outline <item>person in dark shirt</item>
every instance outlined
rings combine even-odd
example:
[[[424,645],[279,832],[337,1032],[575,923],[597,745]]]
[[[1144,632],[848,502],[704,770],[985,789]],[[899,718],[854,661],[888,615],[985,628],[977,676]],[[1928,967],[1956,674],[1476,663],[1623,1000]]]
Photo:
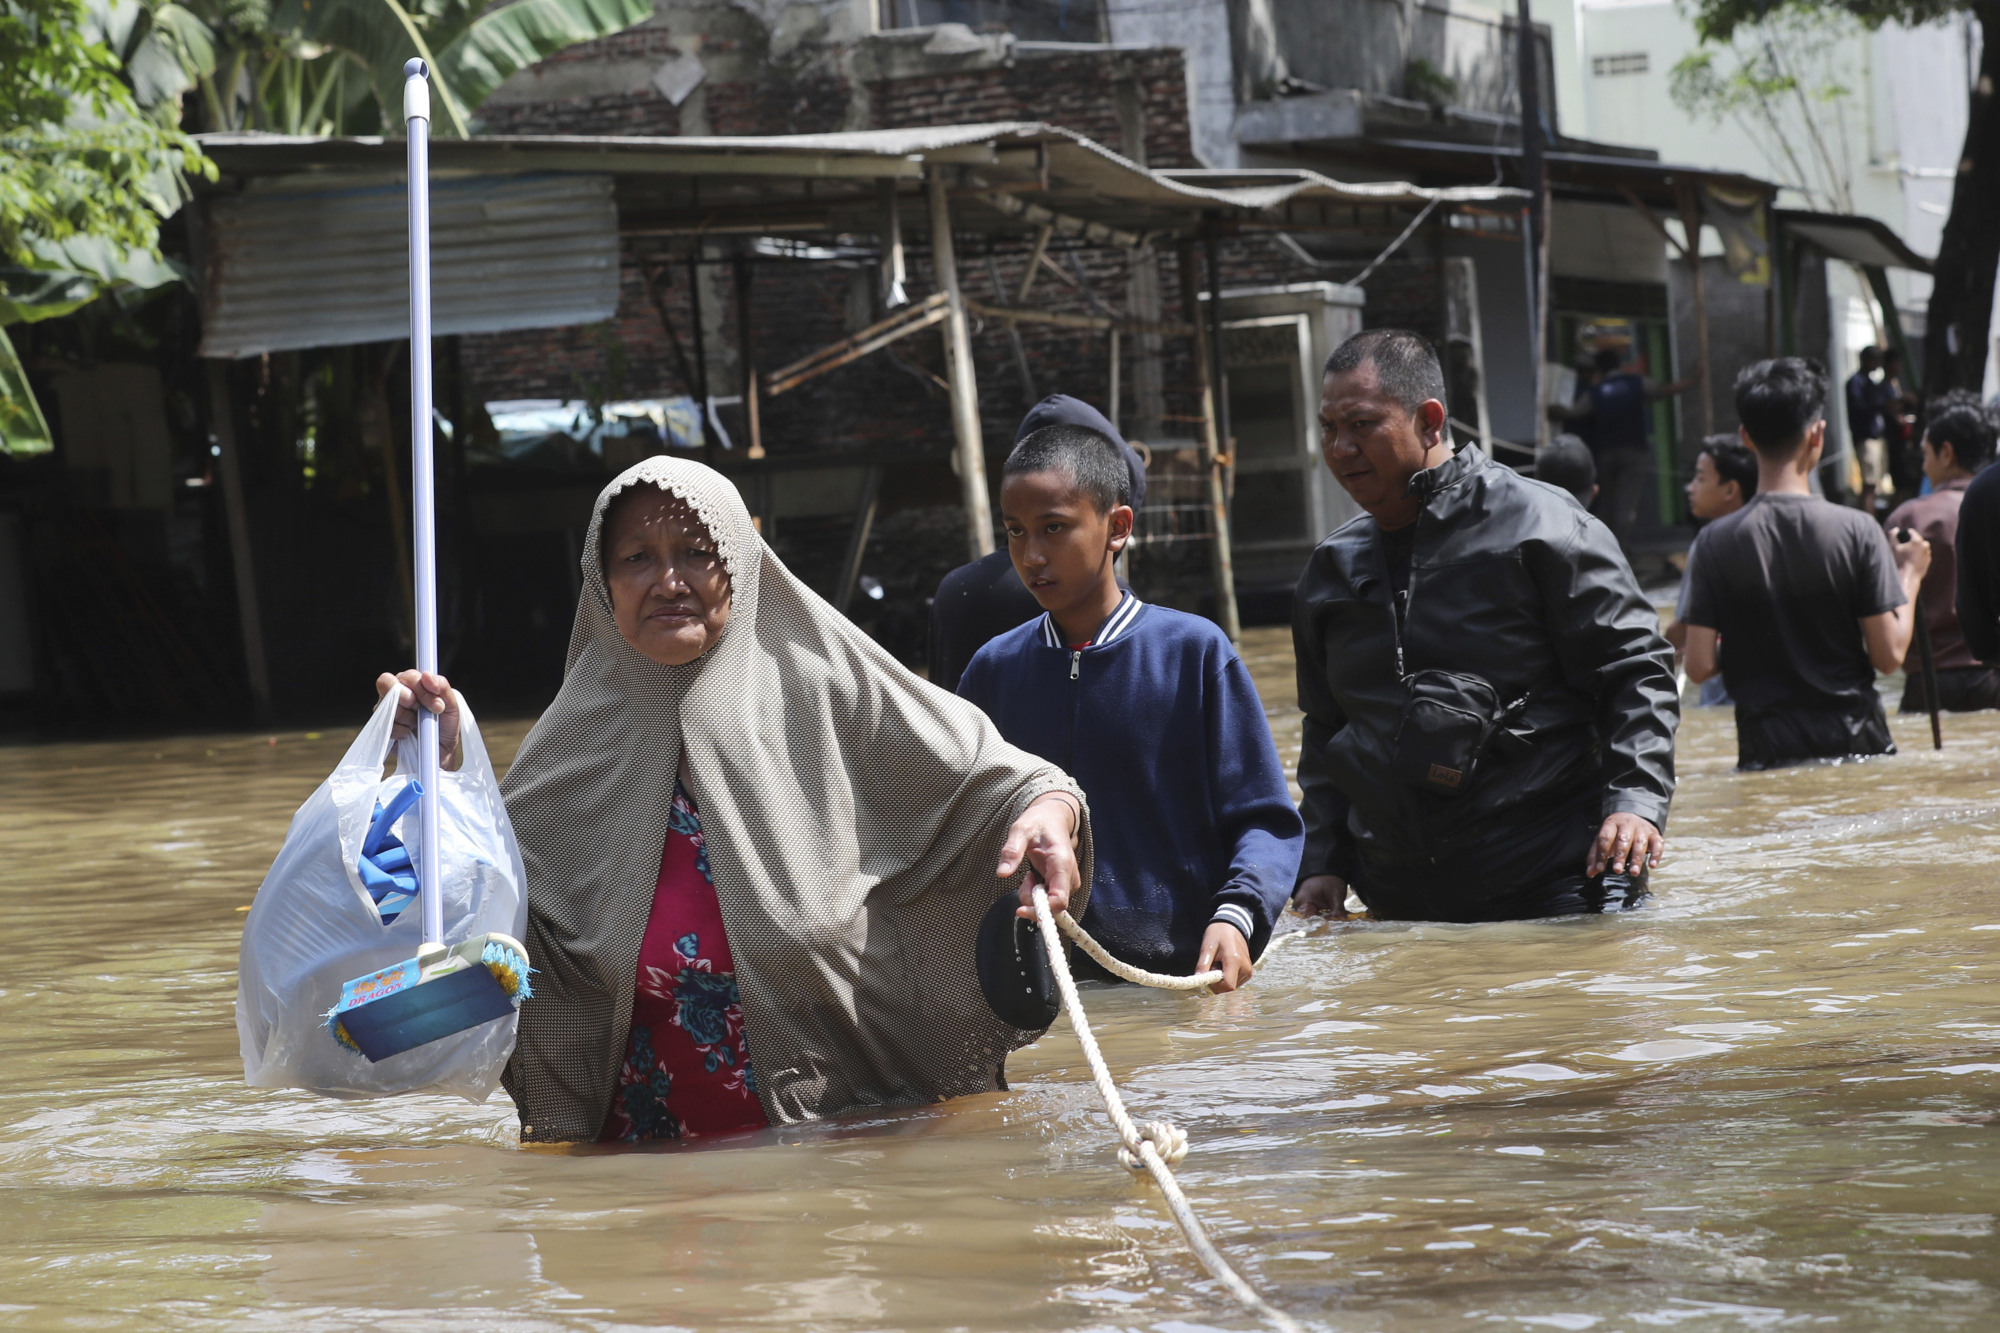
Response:
[[[1599,493],[1596,511],[1622,543],[1630,540],[1636,524],[1649,462],[1648,403],[1684,392],[1699,382],[1699,374],[1670,384],[1658,384],[1626,366],[1621,347],[1604,347],[1594,355],[1598,378],[1567,412],[1558,412],[1577,429],[1586,430],[1595,456]]]
[[[1996,425],[1974,393],[1956,389],[1931,402],[1927,413],[1928,423],[1921,447],[1924,474],[1932,484],[1930,493],[1902,503],[1888,519],[1888,531],[1913,530],[1930,544],[1933,558],[1921,586],[1919,601],[1929,629],[1935,663],[1940,708],[1950,711],[1973,711],[2000,707],[2000,669],[1981,665],[1972,654],[1961,631],[1956,604],[1956,538],[1965,491],[1977,472],[1994,459]],[[1907,713],[1928,712],[1922,673],[1908,672],[1900,711]]]
[[[994,638],[1043,614],[1041,607],[1019,578],[1004,548],[950,571],[939,585],[933,601],[928,654],[929,680],[947,691],[954,691],[967,665],[982,646]],[[1104,415],[1080,400],[1066,395],[1051,395],[1032,407],[1017,429],[1016,444],[1041,427],[1063,424],[1096,431],[1110,440],[1122,456],[1131,475],[1130,503],[1136,514],[1143,506],[1146,486],[1145,463]]]
[[[1818,363],[1784,357],[1755,363],[1739,373],[1734,391],[1742,435],[1760,460],[1757,493],[1747,506],[1707,528],[1690,567],[1686,654],[1689,679],[1699,683],[1721,673],[1735,702],[1740,768],[1761,769],[1820,759],[1895,753],[1895,748],[1875,685],[1875,673],[1899,670],[1911,641],[1914,623],[1911,604],[1930,561],[1930,546],[1919,536],[1892,543],[1869,516],[1811,495],[1809,479],[1824,447],[1826,375]]]
[[[1304,724],[1298,769],[1306,838],[1294,904],[1301,912],[1342,912],[1350,890],[1379,918],[1488,922],[1619,909],[1644,897],[1646,872],[1658,862],[1673,785],[1673,737],[1679,714],[1670,651],[1615,539],[1568,494],[1450,443],[1440,365],[1427,339],[1406,330],[1375,329],[1353,336],[1330,356],[1323,377],[1319,413],[1326,466],[1363,511],[1314,550],[1293,597],[1293,635]]]
[[[1985,466],[1966,488],[1959,511],[1955,540],[1956,585],[1955,602],[1961,632],[1971,657],[1985,664],[2000,661],[2000,467]],[[1986,405],[1990,417],[2000,408],[2000,398]]]
[[[1873,376],[1882,368],[1881,350],[1870,345],[1859,350],[1857,371],[1846,380],[1845,398],[1849,436],[1858,467],[1862,509],[1874,515],[1876,496],[1888,469],[1883,385],[1877,383]]]

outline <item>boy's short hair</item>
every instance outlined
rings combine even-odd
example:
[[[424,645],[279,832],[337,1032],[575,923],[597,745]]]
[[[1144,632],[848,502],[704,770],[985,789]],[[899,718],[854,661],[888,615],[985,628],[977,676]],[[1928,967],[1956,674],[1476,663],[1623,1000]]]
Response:
[[[1756,455],[1733,434],[1716,434],[1705,438],[1697,456],[1708,454],[1722,483],[1735,482],[1739,485],[1741,499],[1746,503],[1756,494],[1759,469]]]
[[[1419,333],[1394,327],[1365,330],[1348,338],[1329,356],[1323,371],[1323,379],[1357,369],[1363,363],[1373,363],[1379,386],[1407,412],[1413,413],[1427,399],[1447,403],[1446,388],[1439,359],[1431,342]]]
[[[1756,361],[1738,373],[1733,389],[1738,419],[1760,456],[1782,462],[1796,455],[1812,425],[1822,418],[1827,389],[1826,369],[1815,360],[1795,356]]]
[[[1003,465],[1002,477],[1051,471],[1067,474],[1076,490],[1088,497],[1099,514],[1130,503],[1131,473],[1123,456],[1105,435],[1089,428],[1059,423],[1032,431],[1015,445]]]
[[[1566,433],[1555,436],[1536,458],[1533,469],[1534,478],[1565,490],[1587,508],[1592,501],[1597,476],[1594,458],[1586,442],[1578,436]]]
[[[1974,392],[1956,388],[1931,400],[1927,407],[1927,423],[1924,436],[1934,445],[1946,443],[1952,445],[1957,465],[1975,473],[1994,460],[1996,441],[1996,421]]]

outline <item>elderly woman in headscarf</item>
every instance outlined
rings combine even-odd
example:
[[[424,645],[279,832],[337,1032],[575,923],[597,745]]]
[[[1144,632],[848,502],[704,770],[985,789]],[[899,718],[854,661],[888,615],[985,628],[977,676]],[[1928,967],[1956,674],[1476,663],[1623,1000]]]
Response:
[[[1030,877],[1046,884],[1053,905],[1081,908],[1090,878],[1087,816],[1079,788],[1058,769],[1005,743],[980,710],[916,678],[798,580],[763,542],[733,484],[699,463],[656,456],[619,475],[599,496],[584,543],[581,595],[561,690],[525,740],[503,786],[529,878],[528,947],[536,981],[503,1082],[520,1111],[523,1141],[638,1140],[713,1134],[1002,1088],[1005,1055],[1038,1035],[1000,1020],[982,993],[973,954],[980,921],[1014,878],[1025,906]],[[411,671],[378,680],[382,692],[399,680],[439,719],[446,753],[455,745],[456,709],[447,680]]]

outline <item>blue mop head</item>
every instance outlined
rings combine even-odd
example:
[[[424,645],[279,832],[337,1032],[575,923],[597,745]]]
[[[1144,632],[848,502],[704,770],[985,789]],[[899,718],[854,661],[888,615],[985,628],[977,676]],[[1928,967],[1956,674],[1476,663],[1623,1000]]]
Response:
[[[419,957],[347,982],[328,1018],[329,1032],[340,1044],[375,1062],[446,1036],[507,1016],[532,996],[529,965],[522,944],[498,932],[472,938],[452,948],[428,945]]]

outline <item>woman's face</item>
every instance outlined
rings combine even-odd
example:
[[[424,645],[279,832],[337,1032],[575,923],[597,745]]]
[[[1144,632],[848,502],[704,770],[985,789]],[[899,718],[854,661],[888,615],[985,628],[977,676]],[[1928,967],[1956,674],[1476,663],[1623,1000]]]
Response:
[[[616,623],[623,637],[645,657],[665,665],[680,666],[694,661],[715,644],[728,620],[731,606],[731,582],[710,534],[682,499],[649,484],[627,492],[611,505],[603,535],[606,574]]]

